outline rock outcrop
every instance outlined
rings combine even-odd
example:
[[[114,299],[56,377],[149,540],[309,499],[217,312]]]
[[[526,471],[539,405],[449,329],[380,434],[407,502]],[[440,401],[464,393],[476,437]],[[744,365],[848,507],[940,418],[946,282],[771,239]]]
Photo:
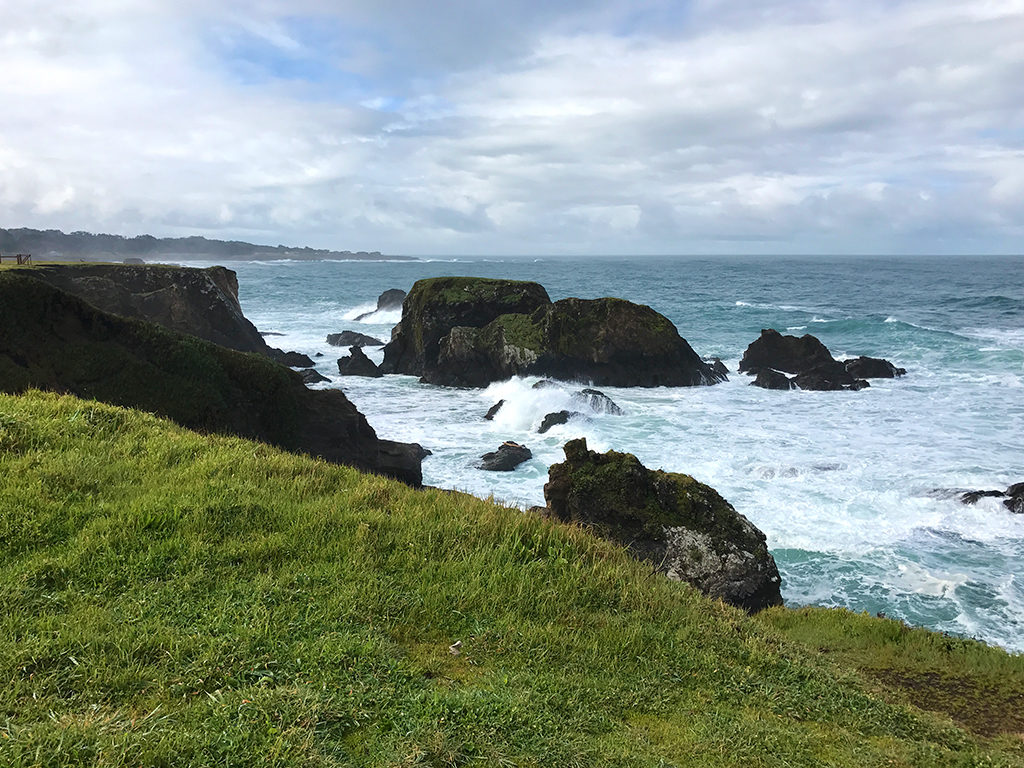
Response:
[[[239,302],[237,277],[234,271],[218,266],[203,269],[154,264],[136,265],[82,264],[41,265],[24,273],[80,298],[103,312],[154,323],[179,333],[189,334],[234,350],[259,353],[287,366],[311,367],[314,363],[301,353],[287,352],[268,346],[254,325],[244,316]]]
[[[1011,485],[1003,491],[998,490],[972,491],[964,493],[960,496],[961,502],[968,505],[976,504],[982,498],[989,497],[1002,498],[1004,506],[1010,511],[1017,514],[1024,514],[1024,482]]]
[[[339,373],[344,376],[357,376],[377,378],[383,376],[377,365],[368,358],[359,346],[352,346],[348,357],[339,358],[337,362]]]
[[[572,399],[576,402],[586,406],[596,413],[602,413],[610,415],[624,415],[625,412],[609,397],[601,391],[589,388],[585,388],[573,394]]]
[[[484,419],[489,421],[494,419],[495,416],[505,403],[505,399],[501,399],[498,401],[488,409],[484,416]]]
[[[383,310],[396,309],[401,307],[406,296],[406,292],[400,289],[387,289],[378,297],[376,309],[370,312],[361,314],[354,319],[358,322],[361,321],[375,313]]]
[[[338,390],[309,390],[298,374],[259,355],[247,354],[150,323],[106,313],[26,271],[0,273],[0,390],[15,393],[31,387],[61,392],[152,412],[195,430],[238,435],[369,471],[390,475],[413,485],[421,485],[419,446],[381,440],[352,403]]]
[[[500,446],[496,451],[487,453],[482,456],[478,469],[490,471],[512,471],[520,464],[532,458],[532,452],[525,446],[508,440]]]
[[[346,330],[339,333],[329,334],[326,338],[326,343],[333,346],[345,346],[349,347],[354,346],[383,346],[384,342],[369,335],[349,330]]]
[[[425,382],[449,386],[479,387],[515,375],[538,375],[615,386],[685,386],[716,383],[724,379],[694,352],[668,319],[648,307],[613,298],[587,300],[571,298],[552,303],[543,287],[535,283],[477,278],[453,277],[417,281],[404,303],[402,319],[385,348],[383,372],[419,375]]]
[[[541,423],[538,429],[538,434],[543,434],[550,430],[552,427],[566,423],[574,416],[581,415],[577,412],[573,412],[566,410],[563,410],[546,414]]]
[[[844,361],[835,360],[825,345],[817,338],[809,334],[799,337],[784,335],[773,329],[762,329],[760,337],[748,346],[739,365],[740,372],[757,375],[754,385],[769,389],[796,389],[826,391],[859,390],[870,386],[866,378],[891,378],[904,375],[906,369],[898,368],[888,361],[876,358],[862,357]],[[785,373],[796,374],[793,378],[785,377]]]
[[[300,377],[306,385],[320,383],[331,381],[329,379],[321,374],[313,368],[308,368],[299,372]]]
[[[638,557],[653,564],[671,579],[686,581],[708,595],[753,612],[782,603],[778,570],[760,531],[710,487],[687,475],[646,469],[634,455],[610,451],[601,455],[588,449],[584,438],[565,443],[565,462],[551,466],[544,492],[550,516],[563,521],[585,525],[601,536],[617,541]]]

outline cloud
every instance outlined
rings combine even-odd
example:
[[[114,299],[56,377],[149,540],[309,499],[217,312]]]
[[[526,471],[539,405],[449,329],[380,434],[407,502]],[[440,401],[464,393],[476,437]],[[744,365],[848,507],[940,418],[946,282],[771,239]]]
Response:
[[[1019,251],[1024,219],[1024,6],[1022,0],[813,2],[786,0],[602,3],[480,2],[438,9],[418,2],[186,2],[159,4],[137,0],[21,3],[0,0],[7,26],[1,33],[0,226],[36,226],[158,234],[190,233],[400,253],[781,252]]]

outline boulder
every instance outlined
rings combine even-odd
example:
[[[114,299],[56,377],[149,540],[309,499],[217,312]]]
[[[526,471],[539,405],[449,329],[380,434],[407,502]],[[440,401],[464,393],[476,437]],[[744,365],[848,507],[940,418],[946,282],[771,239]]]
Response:
[[[673,580],[687,581],[704,593],[752,612],[782,603],[779,573],[761,532],[710,487],[685,474],[647,470],[634,455],[610,451],[601,455],[588,449],[584,438],[565,443],[565,462],[551,466],[544,492],[551,517],[589,527],[597,534],[620,543],[635,556],[649,562]]]
[[[372,362],[365,354],[359,346],[352,346],[348,357],[339,358],[337,362],[339,373],[344,376],[381,377],[382,374],[377,365]]]
[[[484,416],[484,420],[493,420],[495,416],[504,404],[506,400],[502,399],[490,407]]]
[[[364,313],[356,317],[355,321],[359,322],[378,311],[400,308],[406,296],[406,292],[400,289],[387,289],[378,297],[376,309],[370,312]]]
[[[535,390],[554,388],[558,388],[560,385],[556,382],[549,379],[540,379],[533,384],[531,388]]]
[[[421,376],[436,368],[441,340],[456,327],[481,328],[499,316],[510,313],[527,314],[551,303],[546,291],[538,283],[482,278],[456,277],[440,277],[417,281],[403,303],[403,320],[393,329],[391,341],[386,345],[382,370],[386,373],[399,373]]]
[[[715,357],[704,360],[711,366],[714,371],[723,377],[727,377],[729,370],[720,358]]]
[[[321,374],[314,368],[308,368],[299,372],[300,377],[304,383],[308,385],[311,384],[331,381],[329,379]]]
[[[259,355],[247,354],[151,323],[102,312],[83,300],[23,271],[0,273],[0,390],[15,393],[31,388],[51,390],[158,414],[192,430],[236,435],[365,470],[390,475],[415,486],[421,485],[421,468],[417,445],[380,440],[365,418],[340,390],[308,390],[298,374]]]
[[[574,401],[587,406],[594,412],[612,415],[623,415],[624,412],[612,399],[602,392],[595,389],[587,388],[571,395]]]
[[[366,346],[383,346],[384,342],[371,336],[350,330],[346,330],[339,333],[329,334],[326,338],[326,342],[333,346],[357,346],[361,347]]]
[[[906,374],[906,369],[897,367],[887,360],[861,356],[856,358],[843,361],[844,366],[849,374],[857,379],[882,378],[893,378],[902,376]]]
[[[580,414],[577,412],[573,412],[566,410],[550,413],[546,415],[537,431],[540,435],[550,430],[554,426],[567,423],[570,418]]]
[[[750,385],[773,390],[789,390],[797,387],[784,373],[767,368],[763,368],[758,371],[754,380]]]
[[[999,498],[1006,496],[1005,491],[995,490],[989,490],[985,491],[972,491],[963,493],[960,497],[961,502],[966,505],[974,505],[982,498],[986,498],[990,497]]]
[[[495,451],[484,454],[481,458],[481,462],[478,466],[479,469],[490,471],[512,471],[520,464],[532,458],[532,453],[527,447],[508,440]]]

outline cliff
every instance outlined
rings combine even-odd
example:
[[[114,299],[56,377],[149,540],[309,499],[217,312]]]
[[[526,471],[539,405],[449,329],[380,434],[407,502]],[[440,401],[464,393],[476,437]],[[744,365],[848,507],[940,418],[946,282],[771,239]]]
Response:
[[[0,272],[0,391],[19,392],[29,388],[53,390],[158,413],[192,429],[238,435],[369,471],[387,474],[417,486],[421,483],[419,446],[380,440],[363,416],[340,390],[309,391],[296,373],[261,356],[239,352],[193,336],[171,331],[155,324],[109,314],[47,282],[54,274],[44,270],[42,280],[31,270]],[[168,289],[148,298],[144,292],[130,294],[161,308],[174,307],[168,318],[182,323],[184,317],[199,316],[212,305],[181,301],[181,292]],[[233,291],[223,272],[207,271],[192,276],[183,292],[205,286],[215,293],[212,307],[223,309]],[[80,282],[110,299],[124,299],[123,293],[111,293],[108,280]],[[159,269],[150,267],[135,275],[141,287]],[[158,286],[182,273],[160,271]]]

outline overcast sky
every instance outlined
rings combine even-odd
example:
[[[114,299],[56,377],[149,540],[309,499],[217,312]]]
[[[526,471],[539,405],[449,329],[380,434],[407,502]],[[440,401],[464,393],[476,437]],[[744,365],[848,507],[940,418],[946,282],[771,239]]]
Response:
[[[0,226],[214,237],[400,254],[893,253],[1024,252],[1024,0],[660,0],[445,2],[401,0],[0,0]]]

